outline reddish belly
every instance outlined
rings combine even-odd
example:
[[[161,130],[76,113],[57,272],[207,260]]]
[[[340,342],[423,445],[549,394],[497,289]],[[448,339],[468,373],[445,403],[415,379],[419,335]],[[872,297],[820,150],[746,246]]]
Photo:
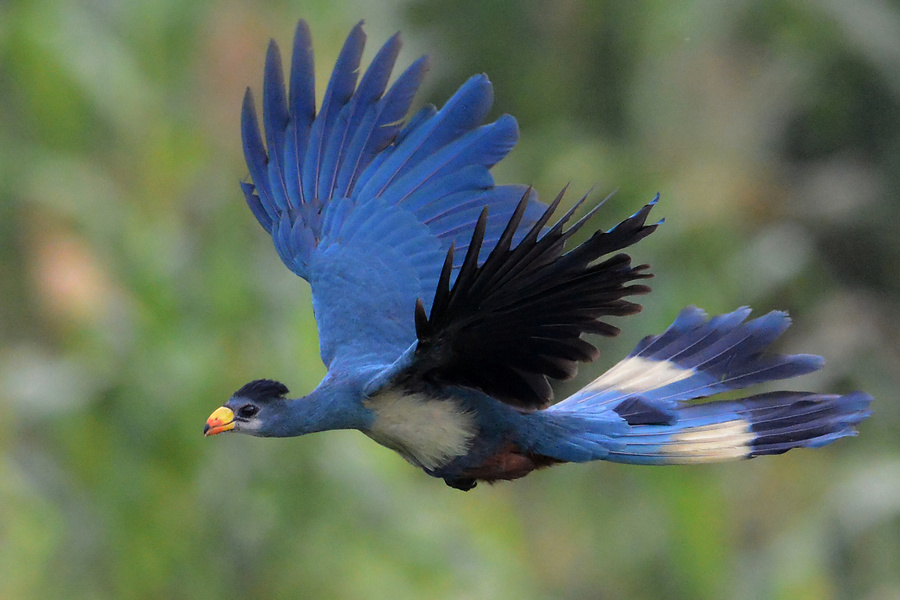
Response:
[[[466,470],[462,475],[466,478],[490,482],[501,480],[511,480],[523,477],[534,470],[563,462],[547,456],[523,451],[514,444],[510,443],[502,447],[500,451],[487,459],[480,466]]]

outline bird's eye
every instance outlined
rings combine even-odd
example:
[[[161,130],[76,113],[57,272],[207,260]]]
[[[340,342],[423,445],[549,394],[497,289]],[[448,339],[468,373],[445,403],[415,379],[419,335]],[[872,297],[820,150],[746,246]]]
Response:
[[[253,416],[258,413],[259,409],[256,405],[251,404],[247,404],[240,408],[238,412],[240,417],[246,418],[254,417]]]

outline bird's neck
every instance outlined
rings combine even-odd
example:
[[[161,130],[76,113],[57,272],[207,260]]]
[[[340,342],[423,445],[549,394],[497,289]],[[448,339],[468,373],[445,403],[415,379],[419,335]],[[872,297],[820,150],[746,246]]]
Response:
[[[297,436],[322,431],[340,429],[361,429],[367,427],[371,419],[371,413],[362,405],[362,393],[359,386],[347,381],[340,381],[327,376],[319,386],[304,398],[286,400],[284,416],[278,429],[271,434],[276,437]]]

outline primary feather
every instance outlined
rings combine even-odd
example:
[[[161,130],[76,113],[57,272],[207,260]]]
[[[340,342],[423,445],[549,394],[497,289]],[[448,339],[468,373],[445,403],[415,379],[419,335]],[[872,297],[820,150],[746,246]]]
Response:
[[[308,26],[302,20],[296,30],[290,79],[290,94],[286,96],[279,48],[272,40],[267,54],[263,92],[264,145],[251,92],[248,88],[242,111],[244,150],[253,183],[242,184],[251,211],[272,237],[279,255],[290,269],[310,282],[319,326],[322,355],[327,365],[339,355],[349,363],[392,359],[416,339],[412,321],[400,317],[400,310],[412,311],[416,298],[431,298],[443,255],[452,244],[465,241],[479,214],[458,210],[462,207],[490,208],[488,227],[492,232],[504,226],[526,188],[519,186],[495,186],[488,169],[507,154],[519,136],[515,120],[507,115],[487,125],[481,125],[492,103],[492,87],[485,76],[471,77],[440,110],[428,106],[404,126],[403,121],[428,66],[426,58],[418,59],[387,87],[400,47],[399,34],[391,38],[376,55],[357,86],[365,38],[361,22],[352,30],[337,60],[320,109],[316,114],[312,48]],[[532,224],[544,206],[530,193],[522,222]],[[486,253],[496,240],[490,236],[483,241]]]
[[[588,241],[563,254],[565,243],[593,216],[593,211],[567,229],[563,228],[573,215],[575,207],[544,232],[544,227],[562,199],[562,192],[513,249],[512,243],[528,201],[526,193],[490,254],[479,267],[478,259],[485,236],[487,209],[482,211],[454,285],[449,287],[455,249],[448,250],[429,317],[425,316],[424,302],[418,301],[415,315],[418,340],[414,367],[417,376],[443,383],[475,387],[499,400],[524,409],[544,408],[553,396],[547,378],[568,379],[577,373],[577,362],[590,362],[598,356],[596,348],[580,337],[586,332],[612,336],[619,330],[600,319],[605,316],[622,316],[638,312],[641,307],[624,297],[651,291],[645,285],[628,285],[634,280],[646,278],[646,265],[632,267],[629,255],[621,253],[596,263],[602,257],[634,243],[653,232],[658,224],[644,225],[653,202],[608,232],[597,231]]]
[[[400,49],[399,34],[386,41],[363,74],[360,67],[365,38],[361,23],[353,28],[340,53],[317,112],[310,28],[301,20],[296,30],[287,87],[277,44],[271,41],[265,60],[261,131],[252,92],[247,89],[241,113],[242,142],[251,180],[241,184],[249,208],[271,238],[284,265],[310,283],[327,377],[305,398],[288,399],[285,385],[265,378],[243,386],[207,420],[206,434],[234,431],[261,436],[293,436],[330,429],[356,428],[451,486],[468,491],[479,481],[513,480],[545,465],[601,459],[640,464],[704,463],[781,453],[795,447],[817,447],[855,433],[855,426],[867,416],[871,397],[861,391],[843,395],[782,391],[692,405],[695,399],[807,373],[823,366],[819,356],[772,354],[767,350],[790,323],[780,311],[747,321],[749,308],[710,318],[696,308],[686,308],[663,334],[645,338],[630,355],[581,390],[551,407],[551,379],[567,379],[599,353],[585,335],[613,336],[619,331],[607,318],[630,315],[641,308],[628,297],[646,293],[647,264],[634,266],[624,250],[653,232],[660,223],[646,223],[656,199],[610,230],[594,229],[584,242],[568,248],[574,234],[590,225],[599,205],[569,226],[584,197],[551,226],[550,219],[563,200],[561,192],[548,208],[524,185],[495,185],[490,169],[510,151],[519,136],[515,120],[507,115],[484,124],[493,100],[491,84],[483,74],[472,77],[439,109],[429,104],[404,121],[429,64],[418,58],[388,86]]]

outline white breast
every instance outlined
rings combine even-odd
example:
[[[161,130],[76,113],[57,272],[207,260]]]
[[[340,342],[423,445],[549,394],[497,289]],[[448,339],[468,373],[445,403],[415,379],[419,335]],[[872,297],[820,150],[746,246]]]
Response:
[[[378,443],[396,451],[412,464],[430,470],[444,466],[453,459],[466,453],[477,431],[474,415],[461,407],[458,402],[451,399],[435,399],[423,394],[413,394],[403,393],[399,390],[387,390],[365,400],[365,406],[376,415],[370,430],[364,432]]]

